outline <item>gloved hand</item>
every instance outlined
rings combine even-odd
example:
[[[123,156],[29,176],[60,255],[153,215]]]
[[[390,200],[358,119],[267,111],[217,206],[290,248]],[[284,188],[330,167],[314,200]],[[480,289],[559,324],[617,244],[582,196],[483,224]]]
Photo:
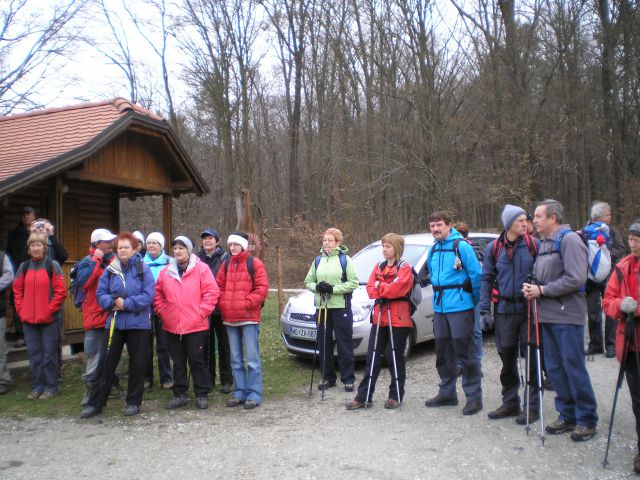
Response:
[[[622,312],[628,314],[635,313],[636,310],[638,306],[638,302],[631,297],[627,295],[622,301],[620,305],[620,308]]]
[[[489,331],[493,329],[495,324],[493,316],[492,317],[491,312],[487,311],[481,311],[480,314],[481,326],[483,331]]]
[[[333,286],[325,281],[321,281],[316,284],[316,291],[319,293],[325,293],[329,294],[333,293]]]

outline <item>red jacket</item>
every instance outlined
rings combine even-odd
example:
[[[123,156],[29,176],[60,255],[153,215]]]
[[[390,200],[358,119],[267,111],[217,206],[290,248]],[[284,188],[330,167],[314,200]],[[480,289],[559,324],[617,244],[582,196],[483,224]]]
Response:
[[[616,351],[619,362],[621,361],[623,352],[625,331],[626,315],[620,309],[620,304],[625,297],[629,296],[638,301],[639,297],[639,286],[640,260],[630,255],[618,262],[610,276],[602,303],[602,306],[607,316],[619,320],[617,327],[616,338]],[[640,323],[636,328],[637,337],[640,339]],[[635,313],[635,317],[640,317],[640,304]],[[635,351],[635,346],[630,342],[629,348]]]
[[[259,323],[261,318],[261,311],[262,305],[268,295],[269,283],[266,269],[262,261],[254,257],[253,261],[254,271],[253,282],[247,268],[247,259],[249,255],[249,251],[244,251],[229,260],[228,272],[225,268],[226,260],[220,268],[216,277],[221,293],[219,304],[223,321],[227,323],[235,323],[244,322]]]
[[[15,305],[18,316],[22,322],[33,324],[44,324],[51,323],[56,320],[56,315],[59,311],[66,297],[66,289],[64,277],[61,267],[56,261],[52,261],[53,274],[50,281],[46,266],[45,259],[38,261],[31,259],[29,267],[25,272],[26,261],[19,266],[13,285],[15,300]]]
[[[102,309],[97,301],[96,294],[100,278],[106,267],[102,258],[94,256],[95,248],[92,247],[89,251],[90,257],[86,259],[87,264],[86,268],[90,271],[89,275],[82,288],[85,294],[85,298],[81,306],[83,322],[83,326],[84,330],[105,328],[106,321],[109,311]]]
[[[162,318],[162,326],[165,331],[178,335],[187,334],[209,329],[209,316],[215,308],[220,292],[215,279],[207,265],[199,260],[195,254],[191,254],[188,266],[180,278],[175,259],[171,259],[167,267],[163,268],[159,274],[157,281],[153,306],[155,312]]]
[[[397,262],[388,267],[385,261],[376,265],[371,274],[367,284],[367,292],[369,297],[374,300],[385,299],[390,299],[391,301],[384,304],[381,317],[381,326],[388,326],[388,318],[390,310],[392,327],[412,327],[413,325],[410,314],[410,310],[409,301],[401,300],[392,301],[394,299],[399,299],[408,297],[413,286],[413,273],[411,267],[408,263],[404,262],[398,270]],[[373,317],[374,324],[377,324],[380,313],[380,302],[376,301]],[[376,281],[380,284],[376,288]]]

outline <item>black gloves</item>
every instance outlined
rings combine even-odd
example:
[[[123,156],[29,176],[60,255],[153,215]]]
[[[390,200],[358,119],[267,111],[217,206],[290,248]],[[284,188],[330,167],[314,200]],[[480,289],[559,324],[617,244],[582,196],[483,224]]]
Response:
[[[324,293],[329,294],[333,293],[333,286],[325,281],[321,281],[316,284],[316,291],[319,293]]]

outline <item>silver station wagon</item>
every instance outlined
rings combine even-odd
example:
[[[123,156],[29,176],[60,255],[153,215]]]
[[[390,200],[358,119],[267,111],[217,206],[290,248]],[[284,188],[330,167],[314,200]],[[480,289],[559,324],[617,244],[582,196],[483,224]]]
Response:
[[[280,320],[281,334],[288,352],[303,356],[313,356],[316,347],[317,319],[313,292],[305,291],[289,299]],[[424,278],[423,272],[429,249],[434,243],[433,236],[429,233],[404,235],[405,246],[402,258],[413,266],[421,278],[422,294],[422,301],[413,315],[413,331],[405,351],[407,357],[410,352],[411,346],[434,338],[433,325],[432,287]],[[370,318],[374,303],[367,295],[366,284],[375,264],[383,260],[381,244],[379,240],[364,248],[352,257],[360,283],[359,287],[353,292],[352,301],[354,355],[359,358],[366,357],[370,327]],[[484,252],[486,245],[499,236],[491,233],[470,233],[469,237],[478,250]]]

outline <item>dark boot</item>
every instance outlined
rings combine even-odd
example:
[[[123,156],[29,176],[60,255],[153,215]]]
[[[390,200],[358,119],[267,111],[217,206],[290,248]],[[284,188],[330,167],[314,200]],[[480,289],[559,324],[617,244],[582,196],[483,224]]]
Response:
[[[487,414],[490,419],[502,419],[510,417],[517,416],[520,414],[520,407],[518,404],[514,405],[507,405],[503,404],[495,410]]]

